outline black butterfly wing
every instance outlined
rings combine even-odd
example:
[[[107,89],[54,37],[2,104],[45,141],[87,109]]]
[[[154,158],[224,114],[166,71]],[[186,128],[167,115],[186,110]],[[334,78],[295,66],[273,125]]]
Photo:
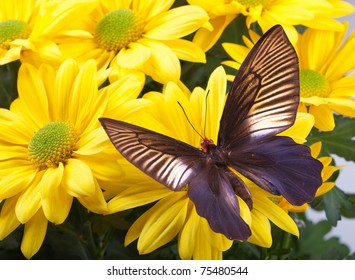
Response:
[[[315,194],[322,181],[321,176],[322,164],[318,161],[311,157],[309,147],[297,144],[289,137],[276,136],[276,137],[266,139],[262,142],[251,143],[238,149],[231,151],[228,158],[229,162],[232,167],[251,180],[259,186],[273,194],[284,196],[292,205],[301,205],[314,199]]]
[[[142,171],[170,189],[176,191],[188,185],[188,190],[189,196],[194,203],[198,214],[206,219],[213,230],[233,239],[245,240],[251,235],[249,227],[240,216],[240,211],[239,204],[233,189],[242,190],[246,190],[244,183],[227,169],[219,168],[208,159],[207,154],[185,143],[169,137],[135,125],[120,121],[101,117],[100,121],[107,133],[111,141],[117,149],[125,158]],[[240,192],[243,197],[250,197],[247,193]]]
[[[235,190],[248,190],[244,183],[244,182],[227,169],[219,169],[216,165],[205,163],[196,177],[193,177],[189,185],[189,197],[195,204],[197,213],[201,216],[206,218],[213,231],[224,234],[228,239],[246,240],[250,237],[251,233],[249,226],[241,217],[240,212],[240,206],[235,194]],[[251,199],[250,192],[247,196]]]
[[[119,152],[130,162],[142,171],[171,190],[176,191],[181,189],[188,183],[191,178],[201,167],[202,163],[207,155],[200,150],[185,143],[167,136],[163,135],[141,127],[124,122],[107,118],[100,118],[99,120],[107,133],[111,141]]]
[[[240,143],[250,142],[265,137],[277,134],[290,127],[294,122],[299,100],[299,70],[298,59],[294,49],[288,39],[281,26],[277,25],[266,32],[256,44],[245,59],[236,75],[228,95],[223,113],[221,118],[218,139],[218,145],[223,147],[232,146],[236,146]]]
[[[288,40],[281,26],[276,26],[271,29],[259,40],[246,58],[236,76],[228,96],[223,114],[221,119],[218,140],[219,149],[227,155],[227,162],[232,167],[264,189],[274,194],[281,194],[290,202],[295,205],[299,205],[311,200],[322,182],[320,174],[322,169],[322,164],[311,157],[309,148],[303,145],[296,144],[291,138],[275,136],[277,134],[290,127],[294,122],[299,101],[299,69],[297,56],[291,44]]]

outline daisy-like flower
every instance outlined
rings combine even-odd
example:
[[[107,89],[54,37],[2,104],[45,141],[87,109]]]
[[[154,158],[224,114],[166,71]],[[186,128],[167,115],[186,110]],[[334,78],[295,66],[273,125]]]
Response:
[[[74,60],[67,60],[62,64],[57,73],[51,66],[43,65],[38,69],[30,64],[24,63],[19,70],[18,83],[19,98],[11,104],[10,110],[0,109],[0,199],[2,206],[0,217],[0,240],[4,239],[21,224],[25,224],[21,247],[25,258],[31,258],[39,249],[45,236],[48,221],[57,224],[63,223],[69,212],[74,197],[90,211],[97,213],[107,213],[107,206],[102,189],[115,188],[123,171],[112,154],[111,147],[107,137],[99,123],[98,118],[109,113],[109,116],[124,118],[132,108],[140,106],[136,100],[128,101],[137,97],[145,81],[138,77],[126,77],[125,81],[117,81],[104,90],[98,91],[99,80],[95,60],[90,60],[80,68]],[[131,91],[135,93],[126,96],[121,95]],[[117,102],[120,96],[123,101]],[[132,84],[137,88],[132,90]],[[113,105],[116,107],[113,114]]]
[[[98,6],[88,17],[84,17],[81,25],[73,25],[71,31],[64,32],[67,36],[62,36],[57,40],[65,57],[75,58],[79,61],[85,61],[89,58],[95,58],[100,68],[105,68],[109,65],[113,67],[121,67],[141,71],[161,83],[172,81],[177,82],[180,78],[180,66],[179,59],[195,62],[205,62],[205,54],[198,46],[191,42],[181,38],[195,31],[208,21],[208,14],[200,7],[187,5],[170,9],[174,1],[170,0],[166,1],[161,0],[153,1],[138,0],[120,1],[100,0]],[[66,1],[72,3],[77,1]]]
[[[222,234],[213,232],[206,219],[198,215],[194,204],[189,198],[187,188],[177,192],[171,191],[140,172],[136,169],[136,172],[127,175],[121,183],[122,191],[108,202],[109,212],[117,212],[157,201],[153,206],[134,222],[126,235],[125,244],[127,245],[137,239],[139,253],[143,254],[151,252],[162,246],[177,237],[179,254],[182,259],[222,259],[222,253],[230,248],[233,242]],[[223,111],[226,93],[226,75],[222,67],[218,67],[211,75],[206,90],[197,87],[189,95],[173,83],[168,83],[163,93],[153,92],[147,93],[144,97],[152,102],[142,121],[135,120],[136,124],[180,140],[196,147],[200,147],[201,138],[192,128],[187,119],[187,117],[196,130],[217,142],[217,137],[219,129],[219,121]],[[251,212],[244,201],[237,196],[240,205],[241,217],[250,226],[252,234],[248,241],[264,247],[270,247],[272,242],[270,221],[282,229],[298,236],[298,229],[295,223],[284,210],[268,198],[269,194],[249,181],[248,186],[253,198],[253,208]],[[295,125],[282,133],[293,137],[299,143],[303,143],[313,125],[313,117],[308,114],[300,114]],[[134,179],[141,181],[138,185],[134,185],[130,182]],[[178,101],[184,109],[179,106]]]
[[[321,150],[322,144],[321,142],[317,142],[310,146],[312,156],[320,161],[323,165],[322,173],[321,174],[323,182],[321,186],[318,189],[315,196],[318,197],[328,192],[335,186],[335,182],[328,182],[328,180],[333,174],[333,173],[342,168],[331,165],[332,161],[333,161],[332,157],[325,156],[320,158],[319,155]],[[295,212],[303,212],[307,210],[309,204],[305,204],[300,206],[295,206],[291,204],[286,200],[282,198],[278,205],[284,209],[288,211]]]
[[[0,65],[6,64],[19,59],[23,62],[29,62],[36,65],[43,62],[50,64],[57,65],[62,61],[62,56],[57,46],[52,39],[57,35],[58,30],[57,26],[66,26],[68,22],[73,21],[79,12],[83,14],[90,11],[94,6],[94,1],[79,2],[70,9],[68,9],[68,1],[64,2],[59,2],[55,10],[51,9],[52,3],[47,0],[13,0],[9,1],[0,1]],[[85,5],[85,9],[81,8]]]
[[[299,57],[300,69],[300,85],[301,101],[299,110],[303,112],[310,112],[315,118],[315,127],[321,130],[326,131],[333,130],[335,125],[333,112],[346,116],[355,117],[355,102],[354,98],[355,82],[355,56],[353,51],[355,47],[355,31],[342,43],[348,24],[344,23],[344,32],[323,31],[311,29],[307,29],[299,38],[295,47]],[[228,43],[224,43],[223,46],[226,51],[234,60],[224,62],[225,65],[238,69],[247,54],[259,37],[255,32],[250,31],[251,40],[244,37],[245,46]]]
[[[294,25],[302,25],[323,30],[343,31],[343,26],[332,18],[343,16],[352,13],[355,9],[351,4],[344,1],[334,0],[312,0],[308,1],[298,0],[294,1],[284,0],[210,0],[188,0],[189,4],[201,6],[207,11],[210,17],[210,22],[213,28],[206,25],[197,32],[193,41],[206,51],[214,45],[226,27],[237,15],[242,14],[246,17],[246,22],[248,29],[254,22],[258,23],[264,33],[276,24],[280,24],[293,42],[297,40],[297,33]]]

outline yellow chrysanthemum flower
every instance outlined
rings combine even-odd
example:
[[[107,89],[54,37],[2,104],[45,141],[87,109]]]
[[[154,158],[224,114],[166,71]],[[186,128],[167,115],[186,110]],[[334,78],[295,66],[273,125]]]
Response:
[[[0,201],[2,205],[0,216],[0,240],[4,239],[21,224],[25,224],[21,250],[26,258],[31,258],[39,249],[45,236],[48,221],[57,224],[63,223],[69,212],[74,197],[90,211],[97,213],[107,213],[107,205],[102,190],[115,188],[123,171],[112,154],[112,148],[104,131],[98,122],[98,118],[109,113],[109,116],[124,118],[141,101],[131,100],[137,97],[144,84],[142,77],[126,77],[125,81],[118,81],[103,90],[98,91],[99,80],[94,59],[89,61],[79,68],[77,63],[72,60],[67,60],[62,64],[57,72],[48,65],[42,65],[39,69],[25,62],[19,70],[18,83],[19,97],[11,105],[10,110],[0,109]],[[124,96],[128,92],[134,92]]]
[[[335,186],[335,182],[328,182],[328,180],[333,174],[333,173],[342,168],[331,165],[332,161],[333,161],[332,157],[325,156],[323,157],[318,157],[320,153],[322,145],[321,141],[310,145],[312,156],[318,159],[323,165],[322,173],[321,174],[323,182],[319,188],[316,193],[316,197],[323,195],[329,191]],[[279,206],[288,211],[295,212],[303,212],[307,210],[309,204],[300,205],[302,206],[297,206],[291,205],[288,201],[283,198],[278,204]]]
[[[132,208],[157,201],[157,203],[136,220],[127,233],[125,241],[126,245],[137,239],[139,254],[150,253],[178,236],[179,255],[183,259],[222,259],[222,253],[231,247],[233,241],[229,240],[222,234],[213,232],[206,219],[197,214],[195,206],[188,196],[188,190],[174,192],[159,184],[136,169],[132,174],[128,174],[121,183],[121,192],[107,203],[111,213]],[[216,141],[219,128],[219,121],[223,111],[227,89],[226,75],[222,67],[218,67],[211,75],[206,90],[196,87],[192,93],[185,92],[180,87],[173,83],[168,83],[165,88],[163,94],[156,92],[147,93],[144,97],[152,102],[141,119],[135,118],[136,124],[180,140],[196,147],[200,147],[201,138],[192,128],[187,119],[192,123],[196,130]],[[285,211],[268,198],[268,193],[249,181],[248,186],[253,198],[253,208],[251,212],[244,201],[238,197],[241,211],[241,216],[250,226],[252,234],[248,241],[264,247],[270,247],[272,242],[270,221],[282,229],[298,236],[298,229],[295,223]],[[282,133],[294,138],[296,142],[303,143],[313,125],[313,117],[308,114],[301,113],[298,117],[295,125]],[[132,184],[133,180],[139,180],[140,184]],[[178,102],[183,106],[184,111],[179,107]]]
[[[195,62],[205,62],[205,54],[198,46],[191,42],[181,38],[195,31],[208,21],[208,15],[202,8],[188,5],[170,9],[174,0],[160,0],[147,2],[143,0],[118,1],[100,0],[98,6],[88,17],[84,17],[81,25],[72,24],[71,31],[62,32],[68,36],[61,36],[57,41],[64,56],[74,58],[81,62],[93,57],[101,68],[106,68],[109,64],[113,67],[122,67],[141,71],[161,83],[172,81],[177,82],[180,78],[180,66],[179,59]],[[66,1],[74,4],[78,1]]]
[[[65,26],[76,17],[79,11],[82,11],[82,6],[86,5],[84,12],[90,11],[93,7],[94,1],[89,1],[78,3],[70,9],[68,9],[68,1],[59,2],[55,10],[50,10],[52,2],[45,0],[13,0],[9,1],[0,1],[0,66],[19,59],[23,62],[29,62],[36,65],[44,62],[49,64],[58,65],[63,59],[58,47],[52,39],[57,36],[58,26]]]
[[[300,62],[301,105],[300,111],[309,111],[315,118],[315,127],[321,130],[326,131],[333,130],[335,125],[333,112],[346,116],[355,117],[355,55],[353,51],[355,48],[355,31],[342,43],[347,28],[342,32],[320,31],[309,29],[301,36],[296,46]]]
[[[264,33],[276,24],[281,24],[291,41],[295,42],[297,37],[297,33],[294,25],[302,25],[322,30],[326,30],[343,31],[343,26],[332,18],[346,15],[355,11],[355,9],[351,4],[344,1],[334,0],[312,0],[308,1],[298,0],[294,1],[284,0],[210,0],[187,0],[192,5],[197,5],[202,7],[209,13],[211,26],[206,25],[197,32],[193,41],[206,51],[214,45],[224,30],[228,25],[237,15],[242,14],[246,17],[246,24],[249,29],[251,24],[257,22]]]
[[[315,127],[324,131],[330,131],[335,127],[333,111],[346,116],[355,117],[355,78],[354,74],[355,66],[355,56],[353,51],[355,47],[355,32],[352,33],[342,45],[342,41],[347,28],[343,32],[323,31],[308,29],[300,36],[295,47],[299,57],[300,69],[300,85],[301,101],[299,110],[303,112],[310,112],[315,118]],[[237,69],[259,37],[255,32],[250,31],[251,40],[243,37],[245,46],[228,43],[224,43],[223,46],[226,51],[235,61],[225,61],[224,64]]]

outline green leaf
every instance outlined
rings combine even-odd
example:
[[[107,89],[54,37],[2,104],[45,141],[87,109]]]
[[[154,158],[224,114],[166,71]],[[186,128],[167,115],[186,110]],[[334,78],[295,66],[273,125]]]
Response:
[[[355,118],[350,118],[339,116],[335,116],[335,121],[336,125],[333,131],[327,132],[323,132],[314,130],[309,138],[309,143],[313,143],[318,141],[322,141],[322,154],[335,154],[348,160],[355,161],[355,143],[354,139],[355,133]]]
[[[0,68],[0,107],[3,108],[9,108],[10,105],[13,100],[18,96],[17,89],[17,81],[18,71],[20,66],[20,62],[19,61],[15,61],[13,62],[5,65],[1,65]]]
[[[345,245],[340,242],[339,238],[335,237],[328,238],[324,237],[330,232],[331,228],[331,224],[327,221],[321,221],[316,223],[306,220],[304,227],[300,228],[300,237],[295,250],[292,255],[292,258],[303,259],[344,259],[348,257],[350,252],[349,248]]]
[[[335,187],[327,193],[322,196],[315,199],[311,204],[312,208],[318,211],[325,210],[326,216],[328,220],[332,226],[337,226],[337,221],[341,220],[342,216],[349,218],[355,218],[355,194],[347,194],[343,191],[337,187]]]

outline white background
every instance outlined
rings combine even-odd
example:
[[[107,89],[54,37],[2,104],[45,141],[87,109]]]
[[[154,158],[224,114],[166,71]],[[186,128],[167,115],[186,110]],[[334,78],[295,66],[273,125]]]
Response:
[[[344,191],[348,193],[355,193],[355,166],[354,162],[349,162],[339,157],[333,156],[334,159],[337,166],[344,166],[341,170],[338,178],[336,184]],[[333,228],[331,232],[327,237],[338,236],[342,242],[349,246],[351,252],[355,252],[355,219],[350,219],[342,218],[342,220],[338,221],[337,227]],[[341,21],[349,21],[349,27],[348,32],[346,37],[350,35],[351,32],[355,32],[355,15],[354,13],[341,19]],[[308,211],[308,217],[315,221],[326,219],[324,213],[325,212],[321,213],[313,211]],[[349,2],[355,6],[355,0],[350,0],[346,1]],[[354,150],[355,148],[355,142],[354,144]],[[354,94],[355,96],[355,89]]]

